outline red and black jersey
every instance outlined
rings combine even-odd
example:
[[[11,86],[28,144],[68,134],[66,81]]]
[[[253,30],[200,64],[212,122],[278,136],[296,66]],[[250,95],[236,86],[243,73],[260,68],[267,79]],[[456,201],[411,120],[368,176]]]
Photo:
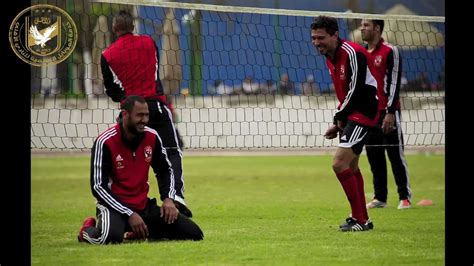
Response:
[[[369,52],[370,56],[370,62],[378,73],[383,79],[384,84],[378,91],[378,95],[380,103],[379,108],[381,110],[385,110],[389,113],[395,113],[395,111],[400,109],[399,93],[402,70],[402,60],[399,51],[397,47],[385,42],[382,38],[376,46],[374,50]]]
[[[91,185],[92,193],[100,203],[108,206],[123,214],[131,215],[135,211],[140,211],[145,208],[148,197],[149,188],[148,181],[148,175],[150,166],[152,167],[158,180],[160,196],[162,200],[169,198],[173,199],[175,194],[173,172],[165,150],[162,145],[161,140],[155,130],[146,127],[144,133],[131,141],[127,140],[123,135],[120,123],[116,124],[98,136],[92,148],[91,165]]]
[[[127,96],[132,95],[142,96],[146,99],[158,99],[172,109],[172,106],[167,102],[159,77],[159,56],[158,49],[155,42],[150,36],[144,35],[135,35],[131,33],[127,33],[122,35],[103,52],[101,58],[101,66],[106,93],[113,101],[118,102],[122,100]]]
[[[333,59],[326,57],[326,61],[335,89],[339,104],[334,119],[342,121],[351,120],[363,125],[374,126],[377,122],[378,115],[377,108],[378,104],[377,95],[377,87],[381,85],[380,77],[376,74],[371,65],[367,63],[368,53],[365,48],[358,44],[340,39],[340,42],[335,52]]]

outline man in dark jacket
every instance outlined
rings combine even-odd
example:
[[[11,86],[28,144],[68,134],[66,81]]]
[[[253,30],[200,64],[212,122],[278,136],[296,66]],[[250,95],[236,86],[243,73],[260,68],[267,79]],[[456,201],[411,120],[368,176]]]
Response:
[[[149,113],[147,103],[143,97],[133,95],[126,98],[121,105],[121,119],[116,125],[108,129],[98,136],[93,145],[91,157],[91,175],[90,179],[92,192],[97,201],[96,209],[97,223],[94,217],[86,218],[78,236],[79,241],[95,244],[122,243],[125,232],[133,231],[136,239],[160,239],[203,240],[203,234],[199,226],[187,217],[179,213],[173,201],[175,192],[173,172],[165,150],[159,136],[156,131],[146,126],[149,119]],[[156,199],[148,198],[149,187],[148,182],[148,173],[151,165],[158,180],[159,190],[162,202],[161,207],[157,206]]]
[[[373,200],[367,204],[367,208],[384,208],[387,204],[388,187],[387,186],[387,166],[385,152],[386,151],[391,164],[393,173],[398,190],[399,200],[398,209],[406,209],[411,207],[411,199],[412,193],[409,180],[409,175],[407,163],[404,154],[404,148],[403,135],[401,125],[401,106],[399,98],[401,75],[402,77],[402,59],[399,51],[397,47],[384,41],[382,34],[384,26],[384,20],[376,20],[364,19],[361,23],[361,35],[363,40],[367,42],[367,49],[371,57],[369,63],[374,65],[374,69],[383,77],[384,84],[380,88],[378,92],[380,119],[378,125],[370,132],[366,146],[367,155],[373,175],[374,195]]]

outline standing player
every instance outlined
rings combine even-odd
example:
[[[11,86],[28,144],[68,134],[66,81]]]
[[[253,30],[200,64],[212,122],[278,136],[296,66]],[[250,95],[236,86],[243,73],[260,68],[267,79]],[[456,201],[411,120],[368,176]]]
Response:
[[[370,63],[383,79],[385,83],[378,91],[380,119],[377,127],[370,133],[366,146],[367,155],[373,175],[374,197],[372,201],[367,204],[367,208],[382,208],[386,207],[387,197],[388,192],[387,185],[387,169],[385,151],[386,149],[391,165],[398,191],[400,201],[397,209],[405,209],[411,207],[411,192],[407,164],[404,154],[403,139],[402,130],[400,124],[400,103],[399,99],[400,83],[402,71],[402,60],[397,47],[385,42],[381,36],[384,28],[384,20],[372,20],[364,19],[361,23],[361,35],[363,40],[367,42],[367,49],[371,56]]]
[[[166,100],[159,77],[158,60],[159,55],[157,45],[151,37],[144,35],[135,35],[132,33],[134,29],[133,18],[131,14],[125,11],[121,11],[114,17],[113,26],[113,31],[119,38],[107,48],[103,53],[101,59],[101,66],[106,93],[113,101],[118,102],[124,99],[125,96],[132,95],[138,95],[144,97],[147,101],[150,113],[150,118],[148,126],[156,130],[162,139],[174,172],[175,180],[174,182],[176,193],[174,201],[181,213],[192,218],[192,213],[186,205],[184,198],[184,180],[182,166],[182,160],[183,154],[180,145],[178,134],[173,122],[173,118],[171,106]]]
[[[326,16],[320,16],[315,18],[311,26],[311,33],[312,43],[326,59],[326,63],[329,69],[339,103],[334,118],[334,123],[327,130],[324,136],[328,139],[333,139],[339,134],[339,144],[335,154],[332,167],[346,195],[351,207],[352,214],[340,228],[342,232],[353,231],[365,231],[373,228],[373,224],[369,219],[365,203],[364,182],[358,163],[369,129],[375,125],[377,120],[377,109],[378,101],[376,95],[378,82],[371,67],[367,62],[368,54],[365,48],[355,43],[344,40],[339,37],[339,31],[337,19]]]

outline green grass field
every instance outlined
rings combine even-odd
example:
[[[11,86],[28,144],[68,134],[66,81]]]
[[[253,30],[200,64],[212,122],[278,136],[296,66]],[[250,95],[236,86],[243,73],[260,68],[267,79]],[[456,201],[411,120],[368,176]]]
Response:
[[[183,241],[129,243],[120,245],[95,246],[77,242],[77,235],[84,218],[95,214],[95,201],[89,188],[89,157],[32,157],[32,187],[31,216],[32,264],[57,265],[248,265],[444,265],[445,229],[445,155],[407,155],[414,203],[426,198],[434,201],[432,206],[417,206],[404,210],[397,210],[398,196],[392,174],[389,175],[389,196],[387,208],[370,210],[369,214],[374,223],[375,229],[367,232],[343,233],[338,231],[338,227],[351,211],[340,185],[331,169],[332,156],[218,157],[185,157],[184,164],[187,202],[194,214],[194,219],[204,231],[205,239],[199,242]],[[362,155],[360,162],[365,182],[367,200],[372,196],[372,179],[366,157]],[[150,174],[151,197],[159,197],[155,178]]]

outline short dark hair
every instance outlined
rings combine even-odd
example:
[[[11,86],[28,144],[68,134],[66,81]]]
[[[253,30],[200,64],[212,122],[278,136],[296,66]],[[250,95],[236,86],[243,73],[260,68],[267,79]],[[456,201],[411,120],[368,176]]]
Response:
[[[124,101],[122,102],[121,103],[121,109],[124,110],[125,110],[130,113],[132,111],[135,104],[135,102],[144,103],[146,103],[146,100],[141,96],[135,95],[131,95],[127,97],[126,97]]]
[[[382,33],[384,28],[384,20],[372,20],[372,21],[374,25],[375,27],[375,25],[379,25],[380,29],[380,33]]]
[[[325,29],[327,33],[331,35],[331,36],[335,34],[336,31],[339,31],[338,23],[336,18],[331,17],[327,16],[319,16],[315,18],[314,17],[313,23],[312,21],[311,28],[312,30],[321,29]]]
[[[134,26],[134,20],[132,16],[128,11],[124,10],[120,10],[119,12],[114,18],[113,24],[114,30],[126,33],[129,32],[133,32]]]

